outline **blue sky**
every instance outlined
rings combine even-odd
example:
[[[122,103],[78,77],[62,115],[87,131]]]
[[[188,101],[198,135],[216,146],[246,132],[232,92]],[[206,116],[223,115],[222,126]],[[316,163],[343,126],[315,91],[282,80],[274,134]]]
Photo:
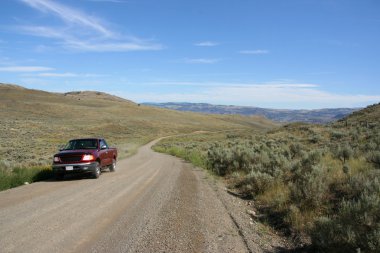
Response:
[[[279,108],[299,108],[358,107],[380,102],[380,1],[375,0],[60,0],[0,0],[0,82],[18,84],[28,88],[59,92],[78,90],[94,90],[106,92],[139,102],[201,102]]]

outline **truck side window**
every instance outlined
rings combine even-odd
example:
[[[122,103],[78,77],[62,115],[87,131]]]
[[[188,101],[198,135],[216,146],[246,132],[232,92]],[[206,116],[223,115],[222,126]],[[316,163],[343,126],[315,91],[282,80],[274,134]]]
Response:
[[[100,140],[100,147],[104,146],[105,145],[108,150],[108,146],[106,142],[104,141],[106,140]]]
[[[109,147],[105,140],[103,139],[104,144],[107,146],[108,149]]]

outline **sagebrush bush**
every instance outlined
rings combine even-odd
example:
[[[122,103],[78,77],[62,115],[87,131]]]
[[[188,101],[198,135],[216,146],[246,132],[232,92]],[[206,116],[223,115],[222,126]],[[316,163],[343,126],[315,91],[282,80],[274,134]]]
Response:
[[[296,230],[297,231],[302,231],[304,227],[304,220],[300,209],[295,205],[290,205],[287,211],[286,217],[284,218],[286,223],[290,225],[292,229]]]
[[[345,199],[340,203],[338,213],[329,217],[322,217],[318,219],[311,233],[313,243],[319,250],[327,250],[337,252],[355,252],[358,248],[363,252],[379,252],[380,246],[380,173],[377,171],[371,171],[365,174],[358,174],[349,181],[348,186],[352,192],[346,196],[350,199]]]
[[[375,168],[380,169],[380,151],[372,151],[374,152],[370,152],[367,156],[367,160],[371,163],[372,163]]]
[[[253,171],[247,175],[246,178],[246,184],[250,185],[251,193],[254,196],[264,193],[265,191],[269,189],[273,186],[275,182],[275,178],[272,176],[264,172],[257,171]]]
[[[354,152],[353,151],[352,147],[348,144],[347,143],[343,145],[339,145],[335,147],[334,146],[333,153],[337,159],[338,158],[344,164],[352,157]]]
[[[293,159],[298,158],[302,155],[302,150],[303,152],[304,148],[299,142],[294,142],[290,144],[289,149],[291,153],[291,157],[289,158]]]
[[[341,131],[335,130],[337,131],[332,131],[330,135],[331,139],[335,140],[339,140],[345,137],[345,133]]]
[[[329,187],[326,173],[323,167],[318,165],[311,165],[311,167],[306,169],[304,168],[296,170],[295,173],[296,174],[293,182],[291,182],[291,198],[294,203],[303,210],[316,209],[320,207],[325,203],[327,199],[328,191]]]
[[[211,147],[207,154],[207,156],[208,168],[216,174],[220,176],[223,176],[231,172],[232,164],[233,163],[232,156],[232,152],[217,145],[213,145],[215,146]]]

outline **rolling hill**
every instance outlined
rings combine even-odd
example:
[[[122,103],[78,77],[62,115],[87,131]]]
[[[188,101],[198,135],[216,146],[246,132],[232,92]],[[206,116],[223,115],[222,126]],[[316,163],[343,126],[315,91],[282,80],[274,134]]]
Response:
[[[188,112],[182,112],[141,105],[109,94],[93,91],[80,91],[65,93],[53,93],[37,90],[27,89],[16,85],[0,84],[0,138],[2,142],[0,149],[0,167],[13,167],[20,164],[29,165],[36,165],[49,164],[52,156],[56,151],[59,145],[65,143],[68,139],[81,137],[98,136],[106,138],[110,145],[118,147],[121,157],[129,155],[140,145],[160,136],[164,136],[197,131],[222,131],[230,129],[247,129],[255,131],[263,131],[273,128],[276,124],[262,117],[246,117],[234,115],[207,115]]]
[[[215,105],[204,103],[144,103],[144,104],[157,107],[183,111],[188,111],[211,114],[226,114],[251,115],[260,115],[274,121],[283,122],[294,122],[317,123],[328,123],[342,118],[359,109],[360,108],[333,108],[329,109],[307,110],[272,109],[244,106],[222,105]]]

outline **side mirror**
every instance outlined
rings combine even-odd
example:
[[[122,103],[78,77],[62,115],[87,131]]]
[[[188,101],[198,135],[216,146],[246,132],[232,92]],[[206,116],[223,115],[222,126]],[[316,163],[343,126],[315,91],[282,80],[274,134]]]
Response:
[[[101,150],[107,149],[107,146],[106,145],[102,145],[101,148]]]
[[[59,146],[58,144],[58,150],[61,151],[64,149],[65,145],[64,144],[60,144]]]

